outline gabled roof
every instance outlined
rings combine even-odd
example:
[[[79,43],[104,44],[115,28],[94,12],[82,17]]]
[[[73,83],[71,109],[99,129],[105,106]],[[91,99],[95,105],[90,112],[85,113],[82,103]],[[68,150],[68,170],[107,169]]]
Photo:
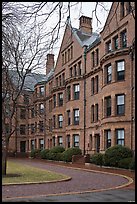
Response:
[[[43,82],[41,81],[47,82],[52,76],[54,72],[53,73],[53,68],[49,73],[48,75],[35,73],[28,73],[26,76],[23,88],[23,90],[32,91],[34,91],[34,86],[38,83]],[[13,82],[16,87],[20,88],[21,84],[21,77],[20,79],[19,75],[16,70],[9,70],[9,75],[12,82]]]
[[[99,34],[94,32],[93,32],[90,34],[85,33],[80,30],[81,29],[72,28],[74,35],[82,47],[86,45],[87,46],[91,45],[98,37],[99,39]]]

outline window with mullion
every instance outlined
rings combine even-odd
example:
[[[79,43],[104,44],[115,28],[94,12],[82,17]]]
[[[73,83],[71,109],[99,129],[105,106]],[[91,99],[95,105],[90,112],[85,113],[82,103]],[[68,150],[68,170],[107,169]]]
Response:
[[[74,100],[78,100],[79,98],[80,88],[79,84],[75,84],[74,87]]]
[[[69,126],[71,122],[70,111],[71,110],[67,110],[67,123]]]
[[[63,140],[62,136],[58,136],[58,145],[61,146],[63,145]]]
[[[110,83],[112,79],[112,67],[113,66],[109,65],[106,67],[107,71],[107,83]]]
[[[125,61],[123,60],[124,61],[120,61],[116,62],[117,70],[117,81],[124,80],[125,76]]]
[[[120,145],[124,146],[124,141],[125,140],[124,136],[125,138],[124,133],[124,129],[122,128],[120,129],[116,129],[116,134],[117,144]]]
[[[107,96],[109,97],[106,97],[106,116],[110,116],[111,114],[111,96]]]
[[[73,146],[75,147],[79,147],[79,135],[75,134],[73,136]]]
[[[71,99],[71,87],[69,85],[67,88],[67,100],[70,101]]]
[[[63,93],[59,93],[58,96],[59,102],[59,106],[63,106]]]
[[[74,112],[74,125],[79,125],[79,109],[75,109],[73,110]]]
[[[61,128],[62,128],[63,122],[63,115],[58,115],[58,127]]]
[[[122,48],[128,47],[127,46],[127,35],[126,30],[122,32],[121,33],[121,44]]]
[[[107,148],[111,147],[111,130],[105,130],[106,140],[106,148]]]
[[[122,95],[118,95],[116,96],[117,108],[117,115],[124,115],[125,111],[125,96],[123,93]]]

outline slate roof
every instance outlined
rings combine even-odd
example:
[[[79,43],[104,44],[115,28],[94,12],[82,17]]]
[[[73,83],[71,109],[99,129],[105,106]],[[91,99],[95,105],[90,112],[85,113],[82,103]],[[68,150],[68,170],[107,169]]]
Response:
[[[26,76],[23,88],[23,90],[32,91],[34,91],[34,86],[39,83],[43,82],[47,82],[52,76],[54,72],[53,73],[53,68],[49,73],[48,75],[35,73],[28,73]],[[19,76],[16,70],[9,70],[9,73],[11,81],[13,82],[15,86],[19,88],[21,86],[21,82],[22,80]]]
[[[73,33],[76,38],[82,47],[85,45],[88,46],[92,45],[94,42],[95,41],[99,38],[100,38],[100,35],[98,33],[92,32],[92,34],[88,34],[81,31],[81,30],[74,28],[72,28]]]

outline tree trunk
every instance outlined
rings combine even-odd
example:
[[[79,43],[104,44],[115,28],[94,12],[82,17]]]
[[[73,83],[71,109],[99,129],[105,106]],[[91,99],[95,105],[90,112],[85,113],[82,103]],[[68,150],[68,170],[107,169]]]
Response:
[[[2,153],[2,175],[6,175],[7,171],[7,146],[6,144],[3,148]]]

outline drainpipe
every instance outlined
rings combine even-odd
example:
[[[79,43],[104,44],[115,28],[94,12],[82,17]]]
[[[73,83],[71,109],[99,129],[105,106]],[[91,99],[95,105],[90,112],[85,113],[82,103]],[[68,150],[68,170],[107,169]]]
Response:
[[[83,154],[85,155],[85,144],[86,130],[86,76],[85,78],[86,72],[86,54],[87,46],[85,46],[84,49],[84,56],[83,54],[84,58],[84,150]]]

